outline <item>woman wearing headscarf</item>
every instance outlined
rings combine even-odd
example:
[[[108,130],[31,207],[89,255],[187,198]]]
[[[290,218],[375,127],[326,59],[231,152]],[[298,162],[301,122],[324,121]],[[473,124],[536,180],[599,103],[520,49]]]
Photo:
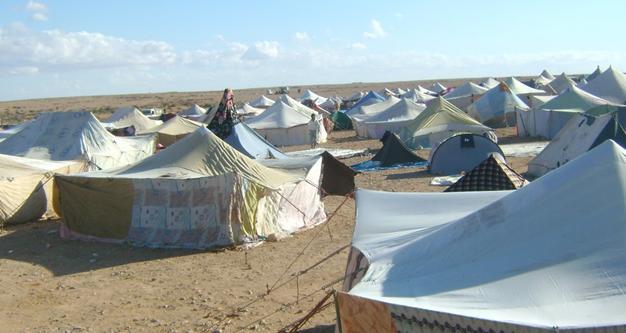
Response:
[[[224,139],[230,135],[232,128],[234,124],[235,115],[234,100],[234,96],[233,91],[229,88],[225,88],[223,95],[215,115],[207,127],[210,130],[220,138]]]

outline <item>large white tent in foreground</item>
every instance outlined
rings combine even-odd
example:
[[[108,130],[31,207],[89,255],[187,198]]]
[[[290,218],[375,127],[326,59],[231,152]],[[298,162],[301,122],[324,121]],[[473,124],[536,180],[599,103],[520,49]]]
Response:
[[[353,260],[348,266],[348,276],[352,276],[355,268],[361,267],[365,272],[362,279],[349,281],[350,291],[338,295],[339,324],[343,332],[552,332],[626,332],[626,316],[623,310],[626,305],[626,203],[626,151],[611,141],[607,141],[588,153],[522,188],[511,192],[441,193],[389,193],[361,190],[356,193],[357,218],[352,245],[364,258],[359,266]]]

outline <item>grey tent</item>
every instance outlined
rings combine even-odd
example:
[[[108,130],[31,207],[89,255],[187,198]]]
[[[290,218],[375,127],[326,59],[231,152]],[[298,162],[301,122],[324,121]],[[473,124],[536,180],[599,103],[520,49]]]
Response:
[[[498,145],[486,137],[474,134],[458,134],[447,139],[434,149],[431,155],[429,167],[432,174],[447,175],[459,174],[463,172],[468,172],[482,162],[490,155],[494,153],[500,154],[503,158],[504,154]]]

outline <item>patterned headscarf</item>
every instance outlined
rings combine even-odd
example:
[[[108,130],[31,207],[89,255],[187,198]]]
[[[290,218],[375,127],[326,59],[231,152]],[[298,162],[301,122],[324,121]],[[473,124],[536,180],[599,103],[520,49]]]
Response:
[[[234,109],[234,94],[231,88],[226,88],[224,91],[222,99],[220,104],[224,104],[225,109],[229,110]]]

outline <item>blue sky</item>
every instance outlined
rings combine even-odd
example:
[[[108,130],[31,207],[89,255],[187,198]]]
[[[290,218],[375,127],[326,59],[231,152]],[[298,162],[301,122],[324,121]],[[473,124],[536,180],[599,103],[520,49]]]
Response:
[[[554,74],[591,72],[598,65],[626,69],[626,46],[621,37],[626,25],[622,17],[626,11],[626,1],[471,1],[396,1],[376,2],[354,1],[184,1],[133,1],[5,0],[0,3],[0,100],[87,95],[176,91],[220,90],[225,87],[242,88],[286,85],[410,80],[461,77],[522,75],[536,75],[545,67]]]

